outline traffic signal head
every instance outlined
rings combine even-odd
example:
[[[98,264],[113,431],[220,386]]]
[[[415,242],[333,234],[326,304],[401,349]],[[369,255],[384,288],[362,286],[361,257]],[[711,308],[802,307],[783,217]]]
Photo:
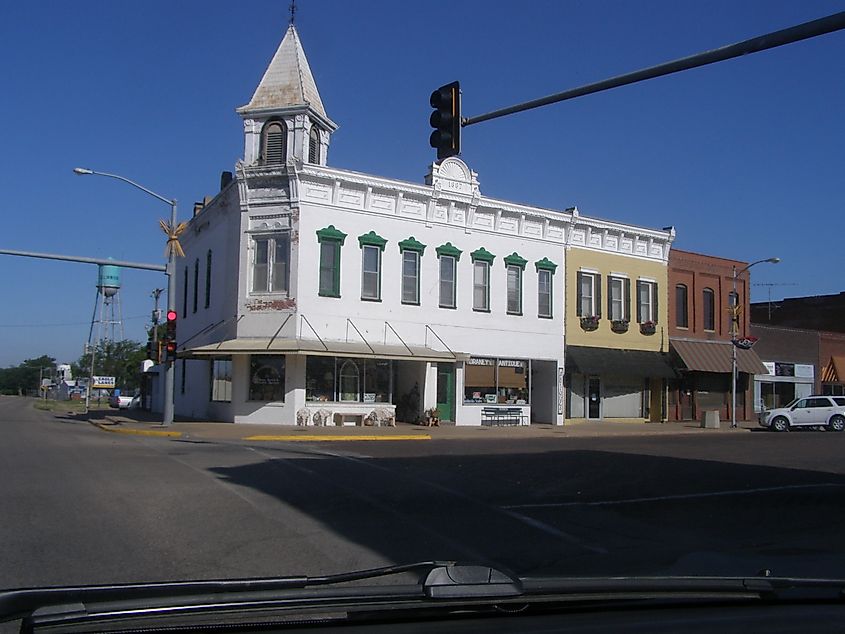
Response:
[[[177,346],[176,341],[176,335],[177,313],[175,310],[168,310],[166,314],[166,328],[165,343],[166,359],[169,361],[175,361],[176,357],[176,350]]]
[[[456,81],[440,87],[431,94],[430,105],[434,110],[430,117],[430,123],[434,130],[430,137],[430,145],[437,150],[437,158],[440,160],[460,153],[461,111],[460,83]]]

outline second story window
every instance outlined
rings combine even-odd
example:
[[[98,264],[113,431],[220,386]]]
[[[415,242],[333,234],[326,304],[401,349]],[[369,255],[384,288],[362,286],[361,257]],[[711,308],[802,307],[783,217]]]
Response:
[[[205,308],[209,308],[210,304],[211,288],[212,257],[212,251],[208,250],[207,254],[206,265],[205,290]]]
[[[381,257],[387,240],[371,231],[367,234],[358,237],[362,253],[361,300],[381,301]]]
[[[183,289],[183,305],[182,316],[187,316],[188,298],[188,289],[189,275],[188,266],[185,266],[184,270]]]
[[[601,295],[601,279],[598,273],[579,271],[577,274],[577,291],[578,295],[577,304],[577,316],[582,317],[600,317]]]
[[[290,237],[287,231],[273,234],[254,236],[253,241],[252,292],[257,293],[287,293],[289,288]]]
[[[471,257],[473,261],[473,310],[483,312],[490,312],[490,278],[489,274],[490,268],[495,256],[482,247],[472,253]]]
[[[657,323],[658,319],[657,304],[657,286],[656,282],[644,280],[637,280],[637,320],[640,324],[648,322]]]
[[[538,278],[538,316],[544,318],[553,318],[553,289],[552,282],[554,273],[557,265],[544,257],[542,260],[535,262],[535,266]]]
[[[608,304],[609,318],[614,321],[630,321],[630,303],[629,299],[630,291],[630,279],[612,275],[608,277]]]
[[[443,308],[456,308],[457,266],[462,251],[454,247],[451,243],[447,242],[436,249],[439,260],[439,306]]]
[[[714,290],[706,287],[703,291],[703,326],[704,330],[715,331],[715,295]]]
[[[193,298],[193,313],[196,313],[198,308],[198,296],[199,274],[199,260],[197,257],[195,260],[194,273]]]
[[[265,124],[262,130],[261,141],[261,162],[266,165],[274,165],[283,164],[286,159],[286,148],[287,144],[286,133],[286,127],[283,121],[270,121]]]
[[[420,305],[420,266],[421,258],[424,253],[426,246],[412,236],[398,244],[402,258],[401,287],[401,302],[404,304]]]
[[[505,266],[506,264],[507,314],[522,315],[522,276],[525,265],[527,261],[515,252],[504,258]]]
[[[676,285],[675,294],[676,305],[675,309],[676,315],[676,326],[680,328],[688,328],[689,323],[688,316],[688,290],[686,285],[682,284]]]
[[[340,297],[340,273],[341,249],[345,240],[346,234],[336,229],[332,224],[316,232],[320,249],[318,295],[328,297]]]
[[[419,304],[419,280],[420,260],[419,253],[407,250],[402,252],[402,297],[401,301],[405,304]]]

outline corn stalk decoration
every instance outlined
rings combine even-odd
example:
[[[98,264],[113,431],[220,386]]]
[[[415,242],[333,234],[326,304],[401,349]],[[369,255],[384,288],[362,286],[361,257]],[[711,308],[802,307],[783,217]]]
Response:
[[[175,228],[168,222],[161,220],[159,222],[162,230],[167,236],[167,241],[165,249],[165,256],[169,258],[171,253],[178,257],[185,257],[185,253],[179,241],[179,236],[186,230],[187,226],[186,222],[179,223]]]

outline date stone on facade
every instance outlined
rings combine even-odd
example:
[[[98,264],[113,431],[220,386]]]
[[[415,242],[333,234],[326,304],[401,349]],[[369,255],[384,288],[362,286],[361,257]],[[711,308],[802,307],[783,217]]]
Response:
[[[461,160],[451,156],[439,163],[433,163],[430,171],[425,180],[426,184],[434,187],[436,191],[460,194],[471,196],[480,195],[477,173],[473,171]]]

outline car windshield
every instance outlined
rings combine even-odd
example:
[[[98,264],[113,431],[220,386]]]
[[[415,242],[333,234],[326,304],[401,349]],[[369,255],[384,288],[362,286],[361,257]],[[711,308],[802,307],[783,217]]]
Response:
[[[842,11],[834,0],[507,2],[503,0],[307,2],[53,2],[7,2],[0,25],[3,76],[3,214],[0,322],[0,588],[330,574],[432,560],[482,564],[531,576],[756,575],[845,577],[845,296],[841,274],[845,81],[845,29],[787,31],[808,37],[779,45],[759,38]],[[630,74],[713,50],[744,54],[667,73]]]

